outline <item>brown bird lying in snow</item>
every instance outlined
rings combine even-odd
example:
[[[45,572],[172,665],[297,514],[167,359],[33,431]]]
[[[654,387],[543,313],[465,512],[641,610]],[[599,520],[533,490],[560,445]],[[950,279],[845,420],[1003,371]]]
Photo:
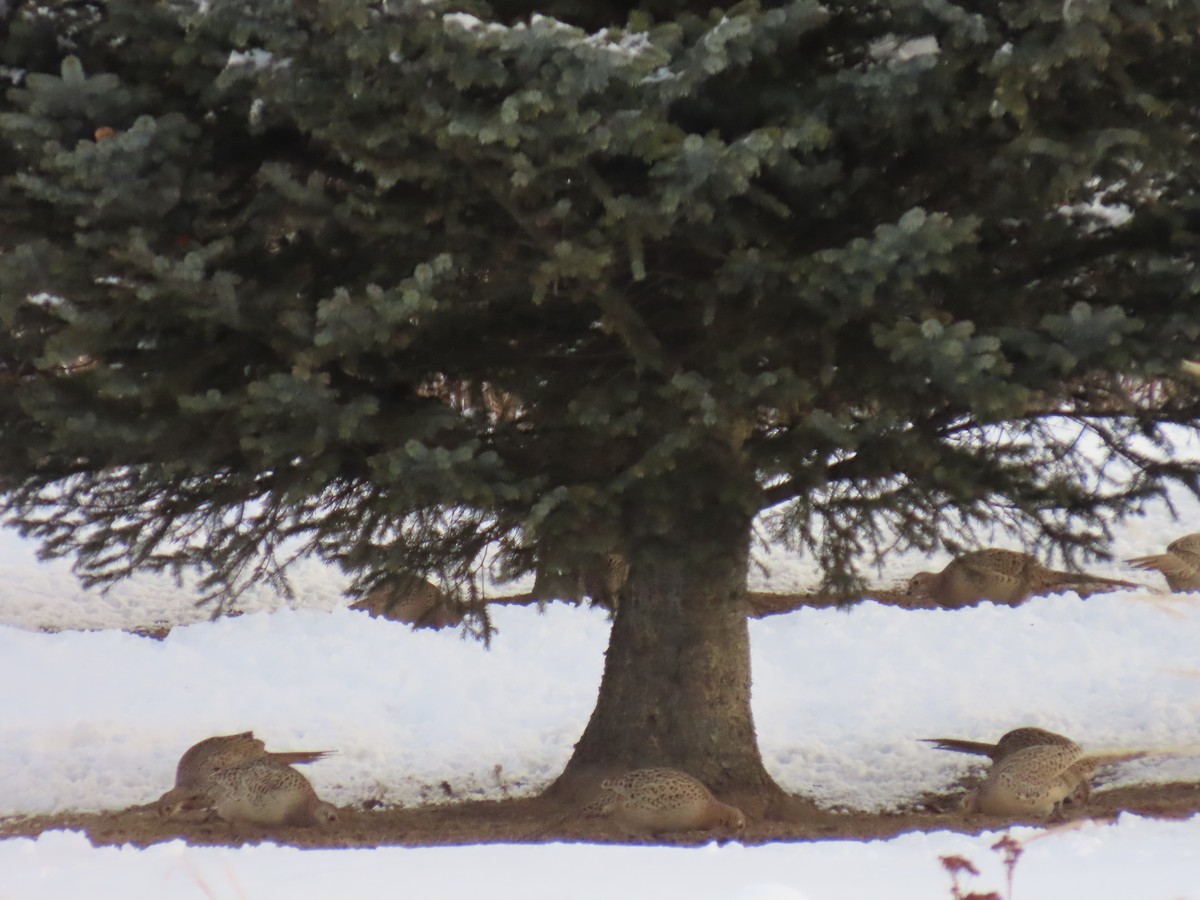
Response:
[[[1200,533],[1192,533],[1179,538],[1168,545],[1166,553],[1133,558],[1126,561],[1138,569],[1158,571],[1164,576],[1171,591],[1176,592],[1200,591]]]
[[[993,762],[997,762],[1014,752],[1032,746],[1049,745],[1066,746],[1079,750],[1079,745],[1066,736],[1040,728],[1029,726],[1025,726],[1008,731],[996,743],[988,743],[955,738],[930,738],[921,740],[934,744],[936,749],[979,755],[987,755]]]
[[[906,593],[931,601],[944,608],[961,608],[985,601],[1015,606],[1032,596],[1074,590],[1082,596],[1112,589],[1142,587],[1136,583],[1098,576],[1049,569],[1027,553],[996,548],[987,548],[959,555],[939,573],[921,572],[911,577]]]
[[[633,770],[622,776],[602,781],[600,794],[580,811],[584,817],[606,817],[630,831],[649,834],[722,828],[739,831],[745,827],[745,817],[739,809],[717,800],[703,783],[686,773],[671,768],[646,768]]]
[[[1172,755],[1196,753],[1200,748],[1179,748],[1112,750],[1084,753],[1076,746],[1046,744],[1027,747],[1010,754],[992,766],[985,781],[978,789],[967,794],[963,803],[964,811],[999,816],[1044,818],[1061,813],[1061,805],[1067,799],[1090,793],[1091,780],[1098,766],[1130,761],[1154,755]]]
[[[182,809],[196,808],[195,803],[202,792],[208,788],[214,773],[238,764],[264,759],[283,766],[313,762],[327,756],[332,751],[306,751],[268,752],[262,740],[255,738],[252,731],[211,737],[197,743],[184,752],[178,763],[174,788],[163,795],[156,804],[162,815],[173,815]]]
[[[268,757],[260,757],[211,772],[206,786],[184,796],[176,789],[176,806],[186,802],[212,809],[218,817],[234,825],[281,826],[311,827],[337,822],[337,809],[331,804],[320,800],[308,780],[294,768]]]

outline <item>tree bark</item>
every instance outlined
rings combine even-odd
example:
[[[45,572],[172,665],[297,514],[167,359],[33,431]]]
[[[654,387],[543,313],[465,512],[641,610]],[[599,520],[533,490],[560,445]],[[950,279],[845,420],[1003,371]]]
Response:
[[[636,554],[616,612],[597,704],[570,761],[550,792],[574,795],[593,789],[598,779],[639,767],[666,766],[685,771],[707,784],[719,796],[755,816],[780,803],[786,796],[765,770],[757,743],[750,702],[751,677],[746,590],[751,522],[741,517],[724,528],[688,529],[694,539],[704,532],[703,546],[690,546],[687,553]]]

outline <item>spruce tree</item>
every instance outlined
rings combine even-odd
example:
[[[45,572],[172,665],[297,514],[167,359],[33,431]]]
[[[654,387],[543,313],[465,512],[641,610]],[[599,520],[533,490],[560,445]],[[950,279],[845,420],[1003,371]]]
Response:
[[[7,516],[94,583],[145,570],[200,570],[213,597],[228,597],[252,579],[281,580],[294,553],[314,553],[347,569],[364,591],[399,570],[467,579],[489,560],[513,573],[617,551],[629,560],[597,707],[562,782],[614,767],[665,764],[685,769],[754,810],[780,798],[758,755],[752,722],[745,589],[755,523],[819,561],[825,589],[850,595],[878,553],[961,545],[997,524],[1067,555],[1101,551],[1109,522],[1176,483],[1197,491],[1197,463],[1171,454],[1166,438],[1197,429],[1200,401],[1181,364],[1197,355],[1200,6],[1181,2],[748,2],[714,10],[693,2],[496,4],[405,0],[100,0],[7,5],[0,62],[12,85],[0,116],[0,480]]]

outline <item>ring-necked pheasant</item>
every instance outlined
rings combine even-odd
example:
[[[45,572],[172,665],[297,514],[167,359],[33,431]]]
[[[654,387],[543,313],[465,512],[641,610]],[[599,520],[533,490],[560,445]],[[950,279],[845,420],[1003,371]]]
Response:
[[[631,771],[622,776],[603,780],[600,793],[580,811],[584,817],[607,817],[630,831],[650,834],[678,831],[705,830],[720,828],[739,830],[745,827],[745,817],[739,809],[717,800],[703,783],[686,773],[671,768],[646,768]]]
[[[959,608],[987,601],[1015,606],[1032,596],[1074,590],[1082,596],[1113,589],[1142,587],[1136,583],[1081,573],[1074,573],[1047,568],[1027,553],[997,548],[986,548],[962,554],[937,573],[921,572],[911,577],[906,593],[931,601],[944,608]]]
[[[1184,592],[1200,590],[1200,533],[1192,533],[1179,538],[1168,545],[1166,553],[1132,558],[1126,561],[1138,569],[1158,571],[1164,576],[1172,592]]]
[[[184,752],[177,764],[175,786],[156,802],[162,815],[172,815],[182,809],[196,808],[195,803],[198,794],[208,787],[212,775],[216,772],[242,763],[264,759],[283,766],[313,762],[327,756],[332,751],[299,751],[277,752],[267,751],[263,740],[254,737],[253,731],[210,737],[197,743]]]

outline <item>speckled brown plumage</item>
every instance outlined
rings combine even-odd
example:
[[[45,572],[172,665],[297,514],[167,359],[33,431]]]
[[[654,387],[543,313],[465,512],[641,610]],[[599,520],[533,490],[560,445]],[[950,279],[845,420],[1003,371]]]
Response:
[[[1158,571],[1164,576],[1171,591],[1176,592],[1200,591],[1200,533],[1192,533],[1177,539],[1169,544],[1165,553],[1133,558],[1126,561],[1138,569]]]
[[[423,628],[438,629],[456,626],[462,623],[465,614],[446,593],[426,579],[411,573],[399,573],[385,580],[348,608],[367,612],[373,617],[381,617],[410,624],[416,629]]]
[[[986,601],[1010,605],[1016,605],[1033,596],[1072,590],[1084,595],[1122,587],[1139,587],[1136,583],[1098,576],[1049,569],[1028,554],[999,548],[985,548],[963,554],[951,562],[939,573],[921,572],[911,578],[907,587],[907,594],[931,601],[944,608],[959,608]]]
[[[634,770],[620,777],[604,780],[599,795],[582,809],[583,816],[606,817],[628,830],[644,833],[654,833],[722,828],[739,830],[745,827],[745,817],[741,811],[716,799],[704,784],[684,772],[667,768],[647,768]]]
[[[618,604],[620,591],[629,577],[630,565],[621,554],[609,553],[603,555],[598,562],[584,568],[580,578],[582,589],[587,596],[591,597],[594,603],[615,610]]]
[[[304,827],[327,824],[337,820],[336,807],[319,799],[308,780],[297,770],[268,758],[260,758],[218,770],[211,775],[204,797],[220,818],[236,825],[246,824],[264,826],[297,826]]]
[[[181,809],[194,808],[197,796],[207,787],[213,772],[238,764],[254,760],[265,759],[281,765],[309,763],[327,756],[330,751],[306,751],[272,752],[266,750],[264,742],[254,736],[252,731],[211,737],[197,743],[184,752],[178,763],[174,788],[163,795],[158,802],[159,810],[163,815],[172,815]]]
[[[628,577],[630,566],[622,555],[615,553],[589,555],[582,561],[566,567],[561,567],[544,560],[538,560],[531,596],[540,601],[560,600],[579,604],[584,597],[589,597],[592,603],[610,609],[615,609],[619,601],[619,594]]]
[[[997,762],[1014,752],[1028,747],[1046,745],[1063,746],[1080,750],[1079,745],[1066,736],[1036,727],[1027,726],[1014,729],[1006,733],[995,743],[980,742],[956,738],[939,738],[921,739],[935,745],[935,749],[988,756],[993,762]]]
[[[1015,751],[993,765],[983,785],[964,798],[964,809],[970,812],[1016,817],[1047,817],[1057,812],[1065,799],[1078,796],[1088,790],[1096,768],[1101,765],[1129,761],[1153,755],[1164,755],[1192,751],[1165,749],[1111,750],[1084,754],[1076,747],[1061,745],[1037,745]]]

